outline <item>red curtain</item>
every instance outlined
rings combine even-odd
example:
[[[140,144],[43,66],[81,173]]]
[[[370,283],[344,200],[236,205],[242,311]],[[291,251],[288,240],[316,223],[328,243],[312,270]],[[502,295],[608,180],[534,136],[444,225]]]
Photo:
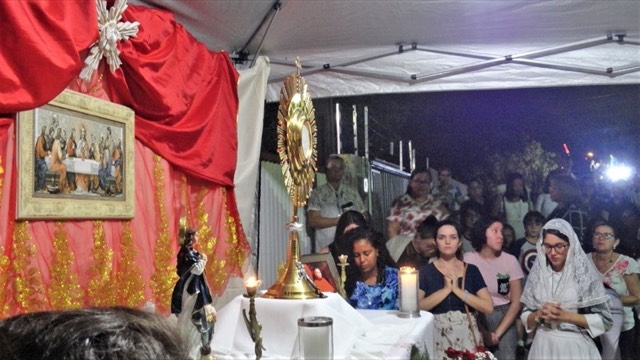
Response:
[[[136,194],[136,217],[128,226],[116,221],[104,222],[104,233],[118,242],[122,233],[134,235],[139,250],[152,252],[139,254],[138,260],[147,272],[159,271],[158,266],[165,267],[157,283],[170,279],[167,268],[172,264],[160,264],[153,257],[159,246],[171,246],[170,253],[176,250],[175,228],[171,225],[171,240],[157,240],[166,237],[166,225],[175,223],[176,217],[190,213],[194,224],[215,227],[211,231],[213,242],[205,252],[216,258],[211,279],[218,293],[231,275],[240,273],[240,267],[249,249],[241,227],[232,188],[237,154],[237,114],[238,108],[237,85],[238,75],[226,53],[211,52],[193,38],[168,12],[129,5],[121,21],[140,22],[137,37],[118,43],[122,68],[111,73],[103,60],[99,69],[88,84],[77,79],[90,46],[99,38],[95,1],[0,1],[0,33],[4,34],[0,46],[0,137],[6,146],[12,142],[16,112],[31,109],[47,103],[66,87],[131,107],[135,112],[136,162],[150,164],[149,154],[158,155],[169,164],[163,175],[175,179],[189,178],[188,184],[199,183],[193,190],[182,180],[164,185],[166,212],[160,214],[153,202],[158,200],[157,181],[150,172],[136,171],[136,183],[142,181],[150,185]],[[7,225],[1,227],[0,242],[7,259],[17,256],[9,250],[17,241],[28,242],[29,236],[36,236],[36,251],[43,251],[30,264],[43,269],[44,290],[54,284],[45,284],[55,273],[50,274],[45,243],[64,238],[56,229],[64,231],[76,256],[72,267],[87,270],[97,259],[78,258],[79,251],[87,256],[89,248],[81,250],[73,244],[82,244],[82,233],[85,240],[95,238],[96,227],[84,222],[68,222],[61,228],[53,222],[29,221],[28,234],[24,236],[22,227],[13,228],[15,201],[15,180],[5,178],[3,193],[10,195],[2,198],[1,220]],[[15,153],[10,149],[0,154],[0,166],[14,166]],[[80,287],[85,288],[90,279],[80,275]],[[151,292],[163,291],[146,287],[146,299],[152,298]],[[141,279],[150,281],[154,274],[144,272]],[[5,294],[0,293],[0,305]],[[221,212],[206,216],[213,211]]]

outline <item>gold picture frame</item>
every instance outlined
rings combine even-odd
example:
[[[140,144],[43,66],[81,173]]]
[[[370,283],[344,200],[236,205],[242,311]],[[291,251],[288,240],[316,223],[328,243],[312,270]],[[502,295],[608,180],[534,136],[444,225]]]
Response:
[[[302,255],[300,258],[300,262],[307,265],[312,272],[315,268],[320,269],[322,276],[333,288],[333,292],[338,292],[340,281],[340,275],[331,253],[323,253],[319,254],[312,254]]]
[[[134,217],[134,111],[124,106],[69,90],[65,90],[49,103],[35,109],[19,112],[17,121],[18,177],[16,218],[20,220],[33,219],[129,219]]]

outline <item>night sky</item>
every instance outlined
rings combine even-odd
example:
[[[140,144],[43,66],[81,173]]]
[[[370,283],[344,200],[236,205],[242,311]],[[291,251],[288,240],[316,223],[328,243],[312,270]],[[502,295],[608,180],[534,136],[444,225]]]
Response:
[[[335,151],[335,103],[340,103],[343,121],[347,122],[347,132],[351,131],[352,105],[356,105],[358,113],[360,153],[362,157],[364,106],[369,107],[370,153],[372,159],[380,159],[397,164],[398,160],[397,150],[392,157],[389,153],[389,142],[403,140],[405,152],[405,166],[408,167],[407,141],[411,139],[417,153],[416,165],[424,166],[428,156],[432,168],[447,166],[452,169],[455,177],[465,182],[470,175],[469,171],[493,153],[517,150],[528,138],[540,142],[545,150],[563,155],[563,142],[569,147],[576,174],[588,171],[588,162],[584,160],[587,151],[592,151],[601,158],[608,159],[610,153],[626,163],[640,167],[640,85],[617,85],[497,90],[460,91],[359,96],[314,100],[318,130],[319,159],[323,159]],[[269,103],[265,109],[265,124],[263,138],[263,152],[275,154],[275,137],[277,122],[277,103]],[[352,134],[347,134],[347,138],[352,139]]]
[[[359,116],[363,116],[363,106],[368,106],[372,155],[389,161],[395,158],[388,156],[390,141],[404,140],[405,152],[407,141],[411,139],[417,153],[417,165],[424,165],[428,155],[431,167],[448,166],[462,179],[466,171],[492,153],[508,151],[518,148],[518,144],[529,138],[540,142],[545,150],[562,153],[564,142],[568,146],[577,169],[585,164],[584,157],[587,151],[593,151],[602,158],[612,154],[620,159],[635,160],[637,166],[640,152],[640,85],[594,86],[500,90],[461,91],[430,93],[379,95],[338,98],[332,100],[341,104],[343,115],[351,119],[351,108],[354,103],[357,107]]]

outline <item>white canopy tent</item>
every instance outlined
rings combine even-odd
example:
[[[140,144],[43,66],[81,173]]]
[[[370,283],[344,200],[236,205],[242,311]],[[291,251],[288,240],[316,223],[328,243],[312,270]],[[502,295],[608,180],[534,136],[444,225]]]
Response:
[[[166,9],[174,13],[178,21],[212,50],[225,50],[241,62],[239,68],[247,68],[259,54],[270,58],[270,74],[266,101],[277,101],[282,80],[294,70],[295,56],[300,57],[311,94],[316,97],[344,96],[364,94],[456,90],[640,83],[640,1],[631,0],[613,1],[572,0],[560,1],[487,0],[397,1],[322,0],[310,1],[285,0],[201,1],[137,0],[133,2]]]
[[[235,1],[219,0],[129,0],[130,4],[167,9],[196,38],[213,51],[228,51],[240,70],[238,130],[239,153],[235,179],[237,200],[243,225],[254,250],[256,246],[254,207],[254,193],[258,172],[264,101],[278,101],[282,79],[293,72],[296,57],[300,57],[310,93],[315,98],[390,93],[594,85],[640,84],[640,1],[630,0],[607,1],[575,0],[554,1],[494,0],[387,1],[383,0],[249,0]],[[229,286],[241,292],[241,283]]]

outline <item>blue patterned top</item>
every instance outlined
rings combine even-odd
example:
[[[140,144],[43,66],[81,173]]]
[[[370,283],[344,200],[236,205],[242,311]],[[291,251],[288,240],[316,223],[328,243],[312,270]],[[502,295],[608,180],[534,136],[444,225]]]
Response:
[[[391,267],[385,267],[385,279],[384,283],[373,285],[368,285],[360,281],[356,281],[356,286],[352,294],[349,299],[350,304],[356,309],[383,310],[398,310],[398,270]]]

